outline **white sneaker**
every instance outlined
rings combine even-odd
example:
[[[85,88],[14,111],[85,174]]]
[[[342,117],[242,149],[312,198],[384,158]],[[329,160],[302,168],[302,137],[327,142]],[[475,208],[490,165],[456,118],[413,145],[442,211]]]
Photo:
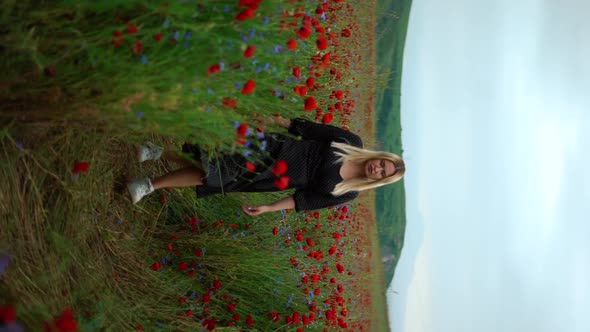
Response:
[[[135,204],[141,200],[145,196],[153,192],[154,188],[149,178],[145,178],[141,179],[138,179],[128,183],[127,188],[130,194],[133,204]]]
[[[151,142],[147,141],[140,147],[138,154],[138,159],[140,163],[141,163],[148,160],[157,160],[161,157],[163,150],[163,148]]]

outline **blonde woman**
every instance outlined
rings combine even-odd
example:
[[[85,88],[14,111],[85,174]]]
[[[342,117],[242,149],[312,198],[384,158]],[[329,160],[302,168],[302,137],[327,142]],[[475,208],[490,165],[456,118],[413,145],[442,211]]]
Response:
[[[285,209],[305,210],[309,211],[345,203],[356,198],[361,191],[393,183],[401,179],[405,172],[405,164],[401,157],[391,153],[364,149],[362,141],[358,135],[334,126],[315,123],[302,118],[290,119],[275,117],[268,120],[288,129],[290,136],[278,133],[258,134],[263,150],[253,148],[254,155],[260,156],[255,163],[250,161],[253,155],[236,154],[227,154],[210,162],[198,145],[184,143],[183,152],[191,154],[196,161],[201,161],[203,165],[186,164],[185,167],[153,179],[146,178],[131,182],[128,187],[133,203],[137,203],[144,196],[158,189],[180,187],[195,186],[198,198],[228,192],[266,192],[284,190],[295,188],[294,194],[272,203],[258,206],[242,206],[244,212],[252,216]],[[146,143],[140,150],[139,161],[156,160],[163,154],[163,149],[151,143]],[[164,158],[185,162],[184,158],[169,152],[164,152]]]

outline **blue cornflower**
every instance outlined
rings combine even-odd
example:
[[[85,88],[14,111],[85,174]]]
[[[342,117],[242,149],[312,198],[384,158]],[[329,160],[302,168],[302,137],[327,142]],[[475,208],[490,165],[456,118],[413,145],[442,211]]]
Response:
[[[240,89],[242,86],[243,85],[239,82],[237,83],[235,83],[234,86],[236,89]]]
[[[163,23],[162,28],[166,29],[170,27],[170,22],[167,18]]]
[[[143,117],[144,113],[145,112],[137,111],[135,114],[135,116],[139,118]]]
[[[268,24],[270,22],[270,18],[269,16],[265,16],[264,19],[264,24]]]
[[[146,64],[148,63],[148,59],[147,55],[143,54],[142,53],[140,60],[142,64]]]
[[[262,67],[258,66],[256,68],[256,73],[258,73],[262,72]]]
[[[224,8],[223,10],[226,12],[229,12],[230,10],[230,6],[227,4],[226,5],[225,3]]]
[[[256,137],[259,139],[264,139],[265,137],[264,132],[256,132]]]
[[[274,53],[278,53],[282,50],[282,46],[280,45],[276,45],[273,50]]]
[[[265,140],[264,139],[261,143],[261,150],[265,151],[267,147],[267,141]]]
[[[256,31],[253,27],[250,31],[249,38],[254,38]]]

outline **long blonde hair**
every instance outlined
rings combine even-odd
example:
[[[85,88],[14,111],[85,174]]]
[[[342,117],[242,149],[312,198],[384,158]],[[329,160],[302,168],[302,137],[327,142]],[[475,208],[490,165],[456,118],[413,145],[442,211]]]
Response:
[[[368,160],[373,159],[383,159],[392,161],[395,165],[396,171],[393,175],[376,180],[365,178],[356,178],[345,180],[335,186],[332,195],[337,196],[344,194],[351,191],[360,191],[374,188],[393,183],[401,179],[405,173],[405,164],[402,158],[395,154],[389,152],[368,150],[342,143],[332,142],[331,146],[342,151],[336,151],[335,154],[340,157],[335,163],[350,161],[357,163],[364,163]]]

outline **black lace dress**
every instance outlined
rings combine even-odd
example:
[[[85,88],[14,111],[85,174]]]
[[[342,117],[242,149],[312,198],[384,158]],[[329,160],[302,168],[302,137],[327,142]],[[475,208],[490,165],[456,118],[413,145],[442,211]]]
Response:
[[[362,148],[363,144],[361,139],[358,135],[334,126],[315,123],[301,118],[292,119],[288,132],[293,136],[276,133],[268,133],[265,138],[266,142],[265,153],[255,153],[255,158],[251,155],[247,157],[242,154],[225,154],[212,160],[207,155],[206,151],[201,150],[197,145],[186,143],[182,146],[184,152],[192,153],[195,158],[201,160],[207,172],[206,180],[204,185],[196,186],[197,197],[202,198],[210,195],[231,192],[262,192],[279,191],[274,182],[277,177],[272,171],[272,167],[277,160],[285,160],[289,166],[285,175],[290,177],[288,188],[295,188],[294,197],[296,211],[314,210],[345,203],[357,197],[359,192],[351,192],[338,196],[333,196],[331,192],[337,184],[341,182],[340,170],[342,163],[336,161],[339,157],[334,154],[335,149],[329,145],[334,141],[339,142]],[[246,162],[254,160],[257,167],[253,173],[246,168]]]

